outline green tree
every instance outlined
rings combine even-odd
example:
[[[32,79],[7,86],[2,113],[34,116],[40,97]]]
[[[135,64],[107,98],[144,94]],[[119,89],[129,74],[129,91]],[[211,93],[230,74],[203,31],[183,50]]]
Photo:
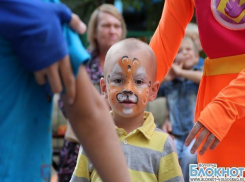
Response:
[[[158,0],[154,4],[152,0],[122,0],[124,9],[125,10],[129,8],[133,8],[136,11],[142,11],[142,7],[146,17],[146,27],[145,31],[154,31],[156,28],[160,19],[162,10],[164,4],[164,0]],[[74,13],[78,14],[81,19],[87,24],[89,20],[89,18],[93,10],[97,7],[103,3],[107,3],[114,4],[114,0],[60,0],[64,3],[70,7]]]

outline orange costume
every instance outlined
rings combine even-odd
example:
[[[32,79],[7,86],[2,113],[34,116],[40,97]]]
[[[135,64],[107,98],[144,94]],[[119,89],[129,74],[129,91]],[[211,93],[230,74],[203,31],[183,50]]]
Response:
[[[201,82],[198,95],[195,120],[200,122],[222,142],[212,151],[208,149],[206,153],[202,156],[198,155],[198,163],[215,163],[223,167],[245,167],[245,157],[244,153],[245,147],[245,77],[245,51],[245,0],[239,0],[166,0],[162,16],[158,27],[151,41],[150,45],[153,49],[157,57],[158,65],[157,79],[161,81],[171,66],[180,44],[183,37],[185,28],[193,15],[195,6],[201,42],[204,50],[208,57],[205,61],[204,66],[204,73]]]

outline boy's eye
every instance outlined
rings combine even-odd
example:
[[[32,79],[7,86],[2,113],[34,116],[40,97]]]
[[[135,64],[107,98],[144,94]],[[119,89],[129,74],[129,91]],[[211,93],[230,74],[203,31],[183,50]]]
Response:
[[[121,79],[115,79],[114,82],[117,83],[122,83],[124,81]]]
[[[136,80],[135,83],[139,85],[144,83],[144,81],[140,80]]]

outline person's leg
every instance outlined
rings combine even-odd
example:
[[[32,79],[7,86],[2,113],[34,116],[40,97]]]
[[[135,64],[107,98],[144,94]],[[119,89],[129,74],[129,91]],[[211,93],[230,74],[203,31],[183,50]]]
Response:
[[[179,162],[182,156],[183,145],[182,138],[180,137],[174,136],[174,141],[176,148],[178,156]]]
[[[180,164],[183,174],[185,182],[189,182],[189,164],[196,164],[197,162],[197,158],[196,154],[192,154],[190,153],[191,147],[194,143],[195,140],[192,141],[191,145],[188,146],[190,147],[186,147],[184,144],[185,140],[186,137],[184,137],[183,143],[183,147],[182,156]]]
[[[75,168],[78,155],[80,145],[78,144],[80,143],[73,142],[66,140],[64,140],[64,145],[60,152],[59,160],[58,177],[58,181],[61,182],[69,182]]]

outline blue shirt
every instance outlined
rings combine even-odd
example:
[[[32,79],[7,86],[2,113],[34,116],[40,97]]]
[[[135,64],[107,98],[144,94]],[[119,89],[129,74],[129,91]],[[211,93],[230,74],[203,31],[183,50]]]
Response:
[[[52,150],[52,137],[51,116],[52,98],[43,86],[38,86],[32,72],[47,66],[58,60],[69,52],[72,64],[73,71],[77,72],[79,66],[82,62],[87,61],[90,56],[83,47],[77,34],[76,34],[66,26],[64,27],[64,35],[66,38],[65,47],[62,39],[57,39],[52,37],[48,37],[46,42],[35,45],[31,46],[31,50],[28,49],[31,44],[35,44],[35,39],[24,40],[26,44],[16,44],[23,33],[26,36],[35,34],[35,28],[31,27],[23,30],[16,31],[15,40],[6,30],[7,26],[2,26],[3,17],[11,22],[16,17],[16,13],[12,15],[8,14],[1,14],[0,23],[1,27],[0,36],[0,124],[0,182],[16,182],[20,181],[29,182],[46,182],[50,181]],[[41,8],[40,4],[44,3],[37,0],[30,1],[25,0],[21,1],[15,0],[0,0],[0,13],[5,12],[4,8],[15,7],[15,9],[24,7],[23,12],[30,10],[26,15],[24,24],[29,24],[28,20],[33,20],[30,14],[37,13],[41,11],[34,11],[29,6],[37,6]],[[52,17],[43,13],[44,20]],[[26,3],[25,6],[18,6],[22,3]],[[25,52],[20,52],[18,49],[19,48]],[[37,55],[41,55],[39,60]],[[45,53],[45,59],[42,58]]]
[[[159,92],[161,96],[165,96],[167,100],[167,103],[169,112],[169,116],[172,126],[172,131],[173,135],[181,136],[185,135],[189,133],[193,126],[194,120],[194,116],[196,104],[196,100],[199,84],[195,83],[192,81],[186,79],[178,78],[177,78],[172,81],[169,81],[163,84],[160,89]],[[200,67],[196,66],[192,69],[197,70],[201,70]]]
[[[198,66],[201,67],[203,66],[205,59],[201,57],[199,57],[199,59]]]

